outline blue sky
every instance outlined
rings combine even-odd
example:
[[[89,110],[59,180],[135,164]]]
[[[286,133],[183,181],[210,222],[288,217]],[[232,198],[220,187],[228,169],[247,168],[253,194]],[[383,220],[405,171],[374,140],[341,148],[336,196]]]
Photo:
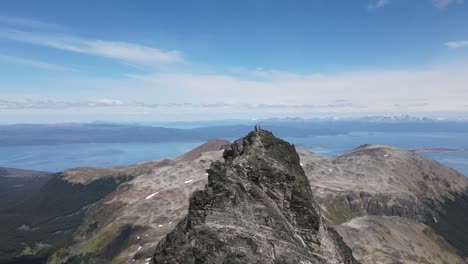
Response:
[[[75,122],[101,120],[114,121],[153,121],[280,117],[355,116],[375,114],[405,114],[439,116],[464,116],[468,111],[468,4],[461,0],[285,1],[132,1],[17,1],[0,2],[0,123],[31,122]]]

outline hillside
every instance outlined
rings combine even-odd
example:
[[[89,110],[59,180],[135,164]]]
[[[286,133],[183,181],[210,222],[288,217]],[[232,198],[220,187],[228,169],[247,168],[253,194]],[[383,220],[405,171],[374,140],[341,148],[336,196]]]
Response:
[[[28,256],[36,258],[56,251],[49,259],[49,263],[148,263],[155,251],[158,244],[184,220],[189,212],[189,198],[196,190],[203,190],[208,182],[208,170],[213,162],[222,160],[227,141],[212,140],[179,157],[142,163],[129,166],[102,168],[82,168],[67,170],[57,175],[38,193],[18,207],[14,214],[2,214],[3,227],[6,231],[0,243],[8,242],[1,248],[13,250],[1,252],[3,257],[23,255],[23,260]],[[466,195],[467,181],[462,175],[449,168],[415,153],[386,146],[366,145],[347,153],[333,157],[321,156],[302,149],[297,149],[302,167],[309,180],[315,206],[323,218],[324,223],[333,225],[351,248],[355,257],[363,263],[373,263],[377,259],[383,262],[399,261],[405,263],[424,258],[427,252],[440,252],[431,263],[442,263],[447,259],[460,260],[464,248],[467,205]],[[394,245],[401,241],[413,241],[420,244],[414,247],[399,248]],[[260,160],[268,160],[269,154],[259,153]],[[287,157],[296,155],[282,150]],[[49,208],[41,213],[36,213],[42,208]],[[397,241],[388,245],[384,241]],[[225,155],[229,156],[232,148]]]
[[[465,246],[468,242],[468,236],[459,234],[468,234],[468,227],[462,223],[468,221],[468,179],[460,173],[437,162],[414,153],[387,146],[373,145],[363,145],[350,152],[333,157],[325,157],[303,150],[299,150],[304,169],[310,181],[316,197],[320,204],[325,218],[331,223],[340,224],[359,216],[374,215],[398,216],[412,219],[431,227],[464,254],[468,256],[468,250]]]
[[[367,216],[355,218],[341,225],[335,227],[345,241],[353,250],[353,254],[363,263],[367,263],[372,264],[376,263],[387,264],[398,263],[413,264],[422,263],[445,264],[462,264],[467,262],[463,258],[458,255],[455,249],[429,227],[421,223],[405,218],[390,216]]]
[[[10,207],[14,207],[32,193],[37,192],[49,179],[52,175],[51,173],[45,172],[26,170],[22,170],[10,168],[4,168],[0,167],[0,210]]]
[[[33,176],[32,180],[42,179],[41,185],[30,191],[9,206],[4,206],[0,211],[0,255],[0,263],[42,263],[47,256],[59,246],[63,245],[73,234],[77,227],[81,224],[86,207],[98,201],[114,190],[120,184],[132,178],[132,171],[120,169],[118,174],[112,168],[96,169],[92,180],[86,181],[77,176],[72,182],[68,180],[69,171],[43,177]],[[98,171],[112,171],[112,175],[100,174],[101,178],[96,176]],[[27,177],[22,176],[12,179],[26,179]],[[92,169],[84,169],[87,173]],[[9,200],[14,196],[8,195]]]
[[[144,263],[145,259],[150,257],[159,241],[186,215],[190,195],[196,190],[202,189],[207,181],[206,171],[212,162],[221,158],[222,154],[221,149],[228,141],[217,140],[207,142],[188,153],[179,157],[140,164],[141,165],[149,166],[149,171],[141,172],[135,178],[121,185],[105,198],[89,207],[84,218],[83,222],[71,242],[52,256],[49,263],[111,263]],[[78,169],[72,174],[67,174],[70,180],[77,178],[81,181],[97,174],[91,169]]]

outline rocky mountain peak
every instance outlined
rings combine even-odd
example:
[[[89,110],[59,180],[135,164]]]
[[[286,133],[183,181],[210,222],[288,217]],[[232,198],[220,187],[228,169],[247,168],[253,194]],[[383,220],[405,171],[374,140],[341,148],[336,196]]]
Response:
[[[269,131],[260,130],[251,132],[247,136],[236,141],[224,150],[224,162],[214,162],[208,170],[208,183],[203,191],[197,191],[191,196],[188,214],[167,237],[160,242],[152,259],[153,263],[357,263],[349,249],[338,234],[331,228],[326,226],[313,199],[312,192],[307,178],[301,166],[294,146],[276,137]]]

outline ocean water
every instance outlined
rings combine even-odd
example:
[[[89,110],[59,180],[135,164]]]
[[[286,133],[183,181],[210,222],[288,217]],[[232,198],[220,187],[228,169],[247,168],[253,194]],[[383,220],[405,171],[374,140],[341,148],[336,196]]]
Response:
[[[73,144],[30,146],[0,147],[0,167],[7,167],[57,172],[68,168],[125,165],[133,164],[144,161],[174,157],[182,154],[194,148],[204,142],[192,141],[194,142],[144,143],[107,143]],[[299,137],[285,137],[284,139],[292,143],[322,155],[336,155],[353,149],[363,144],[384,144],[406,149],[417,149],[427,147],[447,147],[468,149],[468,133],[417,132],[413,133],[389,132],[354,132],[349,134]],[[436,160],[459,171],[468,176],[468,152],[435,152],[433,153],[419,153]]]
[[[0,167],[6,167],[54,172],[58,172],[70,168],[127,165],[145,161],[175,157],[189,151],[204,142],[192,142],[147,143],[105,143],[71,144],[49,145],[26,146],[0,147]]]

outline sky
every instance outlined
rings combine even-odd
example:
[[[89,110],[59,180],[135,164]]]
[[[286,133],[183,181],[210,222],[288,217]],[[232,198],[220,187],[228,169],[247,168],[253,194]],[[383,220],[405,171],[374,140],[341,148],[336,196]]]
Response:
[[[0,123],[45,123],[102,121],[121,122],[143,122],[300,117],[308,118],[334,116],[400,115],[405,114],[425,116],[468,117],[468,4],[461,0],[408,0],[238,1],[16,1],[0,1]]]

